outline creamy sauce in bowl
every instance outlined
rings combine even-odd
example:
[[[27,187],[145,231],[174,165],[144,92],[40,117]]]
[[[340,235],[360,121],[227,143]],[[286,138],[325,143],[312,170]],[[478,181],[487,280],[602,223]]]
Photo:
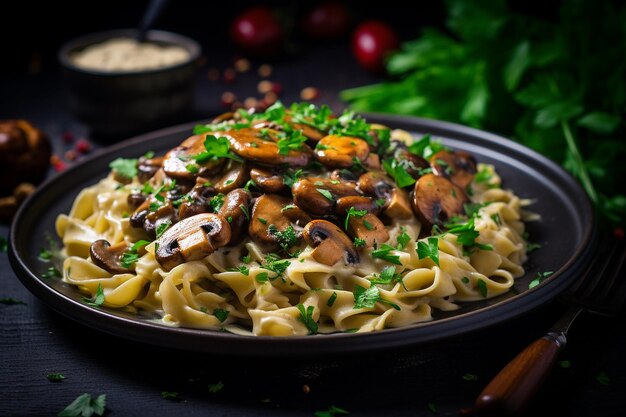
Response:
[[[72,55],[70,59],[73,64],[82,69],[112,72],[136,72],[148,70],[154,70],[174,66],[190,59],[190,53],[183,47],[174,45],[170,46],[165,46],[154,43],[141,43],[131,38],[113,38],[104,42],[92,45]]]

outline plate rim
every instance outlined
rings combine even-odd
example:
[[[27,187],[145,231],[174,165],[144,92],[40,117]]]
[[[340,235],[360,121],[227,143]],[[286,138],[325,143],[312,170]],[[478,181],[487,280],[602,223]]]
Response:
[[[68,297],[54,288],[32,272],[18,250],[19,231],[28,218],[28,211],[47,190],[93,161],[164,136],[191,130],[193,126],[207,120],[190,122],[145,133],[98,150],[67,170],[46,180],[20,207],[13,221],[9,238],[9,261],[15,273],[25,287],[51,308],[72,320],[104,332],[136,341],[163,347],[211,353],[222,353],[249,356],[273,357],[280,356],[303,356],[350,353],[412,346],[441,340],[486,328],[517,317],[538,307],[553,299],[571,283],[572,279],[557,279],[575,267],[584,265],[590,259],[596,236],[595,215],[590,201],[577,180],[557,164],[532,149],[497,134],[454,123],[410,116],[394,115],[378,113],[361,113],[368,121],[390,125],[411,125],[414,131],[438,131],[453,139],[465,136],[496,144],[498,148],[509,148],[534,160],[544,168],[548,168],[579,194],[581,216],[592,220],[583,224],[583,238],[578,244],[572,256],[557,271],[538,286],[491,305],[458,315],[398,328],[387,329],[378,332],[355,334],[340,333],[310,336],[275,337],[271,336],[244,336],[210,330],[175,327],[115,315],[114,310],[95,309]],[[475,316],[484,316],[479,324]],[[525,298],[525,302],[520,307],[520,298]],[[502,314],[487,314],[496,310]],[[171,334],[177,337],[163,337]],[[429,331],[434,326],[435,331]]]

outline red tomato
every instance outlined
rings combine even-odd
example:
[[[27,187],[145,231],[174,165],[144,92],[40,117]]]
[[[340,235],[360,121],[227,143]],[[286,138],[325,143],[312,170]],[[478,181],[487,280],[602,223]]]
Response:
[[[231,26],[231,36],[234,42],[240,47],[249,53],[260,56],[275,55],[281,51],[283,39],[283,31],[279,22],[272,12],[266,7],[260,6],[248,9],[235,18]]]
[[[352,40],[352,47],[355,57],[362,66],[369,71],[376,72],[382,72],[384,69],[384,59],[389,52],[399,47],[399,41],[397,35],[390,26],[383,22],[375,20],[370,20],[360,24],[355,30]]]
[[[320,40],[332,40],[340,38],[348,29],[349,17],[348,11],[343,3],[333,1],[326,1],[312,8],[304,17],[302,24],[302,30],[309,38]]]

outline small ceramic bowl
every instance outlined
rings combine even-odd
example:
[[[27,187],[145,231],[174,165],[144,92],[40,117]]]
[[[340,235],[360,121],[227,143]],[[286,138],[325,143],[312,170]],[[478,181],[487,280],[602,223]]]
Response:
[[[197,63],[201,53],[201,47],[196,41],[181,35],[169,32],[152,30],[147,33],[146,41],[164,46],[181,46],[189,53],[188,59],[178,64],[161,68],[137,71],[115,72],[88,69],[77,66],[72,60],[72,56],[89,46],[103,42],[113,38],[135,38],[137,31],[130,29],[124,29],[90,34],[72,40],[63,45],[58,56],[69,91],[69,108],[82,121],[89,125],[94,136],[122,139],[129,135],[163,126],[179,120],[186,115],[190,115],[194,98],[194,88]]]

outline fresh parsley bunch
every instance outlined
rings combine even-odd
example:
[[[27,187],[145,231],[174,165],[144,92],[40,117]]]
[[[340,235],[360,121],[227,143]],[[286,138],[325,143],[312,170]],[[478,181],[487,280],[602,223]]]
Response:
[[[604,218],[614,223],[623,223],[626,218],[626,199],[623,182],[626,175],[626,130],[624,119],[626,109],[626,6],[619,2],[599,2],[591,0],[562,0],[552,17],[531,16],[512,9],[505,0],[448,0],[448,34],[432,29],[425,29],[421,38],[404,44],[401,50],[387,61],[387,70],[395,79],[389,82],[343,91],[342,96],[356,110],[406,114],[453,121],[496,132],[509,136],[559,162],[579,179],[590,198],[599,208]]]

